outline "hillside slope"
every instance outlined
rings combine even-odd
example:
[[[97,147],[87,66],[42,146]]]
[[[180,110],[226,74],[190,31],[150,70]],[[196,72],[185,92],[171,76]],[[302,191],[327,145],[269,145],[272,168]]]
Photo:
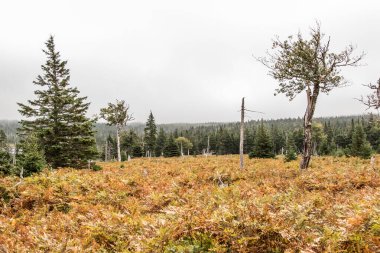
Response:
[[[367,161],[351,158],[314,158],[310,170],[300,173],[297,162],[283,163],[282,159],[260,160],[247,160],[246,170],[238,170],[238,156],[220,156],[216,157],[137,159],[123,163],[102,163],[103,171],[62,169],[27,178],[19,185],[19,178],[0,178],[0,252],[237,252],[380,252],[380,181],[379,170],[373,170]],[[376,167],[380,169],[379,156]]]

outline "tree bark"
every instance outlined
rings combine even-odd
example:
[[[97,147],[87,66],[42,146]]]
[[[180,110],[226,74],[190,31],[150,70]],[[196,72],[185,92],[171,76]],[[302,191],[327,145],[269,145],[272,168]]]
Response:
[[[117,158],[118,162],[121,162],[121,158],[120,145],[120,127],[118,126],[116,127],[116,131],[117,147]]]
[[[105,147],[105,162],[109,161],[108,160],[108,141],[106,138]]]
[[[207,145],[206,156],[210,155],[209,154],[210,148],[210,139],[209,135],[207,141]]]
[[[240,165],[240,169],[243,169],[244,167],[244,156],[243,158],[244,152],[244,115],[245,109],[244,100],[244,96],[242,99],[241,110],[241,114],[240,131]]]
[[[314,84],[313,87],[313,91],[311,94],[311,90],[309,84],[306,90],[307,98],[307,108],[304,117],[304,136],[303,149],[302,158],[300,164],[300,168],[301,170],[306,169],[309,167],[310,159],[311,161],[312,149],[312,121],[316,105],[317,99],[319,92],[319,84]]]

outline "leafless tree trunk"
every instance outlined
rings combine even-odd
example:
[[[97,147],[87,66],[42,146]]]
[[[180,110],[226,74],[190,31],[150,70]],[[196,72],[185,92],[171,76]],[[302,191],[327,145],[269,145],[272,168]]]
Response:
[[[312,153],[312,121],[315,110],[318,94],[319,96],[319,84],[314,84],[313,87],[313,93],[311,93],[310,86],[309,84],[306,90],[307,98],[307,108],[304,117],[304,137],[302,157],[300,164],[300,169],[307,169],[309,165]]]
[[[109,161],[108,160],[108,140],[106,140],[105,145],[105,162]]]
[[[117,146],[117,161],[120,162],[121,162],[121,158],[120,143],[120,133],[121,127],[119,126],[117,126],[116,129]]]
[[[244,97],[242,98],[241,109],[241,114],[240,131],[240,165],[240,169],[243,169],[244,167],[244,156],[243,158],[244,152],[244,116],[245,108],[244,101]]]
[[[16,157],[17,149],[17,145],[18,144],[14,143],[14,148],[12,152],[12,162],[15,167],[16,164]]]
[[[210,148],[210,138],[208,135],[207,145],[206,156],[210,155],[209,154]]]
[[[371,163],[371,168],[374,169],[375,169],[375,156],[372,156],[371,158],[370,165]]]

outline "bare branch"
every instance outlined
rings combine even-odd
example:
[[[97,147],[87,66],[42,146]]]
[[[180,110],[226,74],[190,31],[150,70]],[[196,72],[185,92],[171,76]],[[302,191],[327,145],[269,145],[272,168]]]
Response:
[[[371,84],[362,85],[369,88],[374,91],[373,92],[373,93],[366,96],[365,97],[361,96],[361,98],[357,100],[363,103],[367,108],[366,110],[373,108],[377,110],[380,108],[380,78],[377,82],[377,85],[373,84],[369,83]]]

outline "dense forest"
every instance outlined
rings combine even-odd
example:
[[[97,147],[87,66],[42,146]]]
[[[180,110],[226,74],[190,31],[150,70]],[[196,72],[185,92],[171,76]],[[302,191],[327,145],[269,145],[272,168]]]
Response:
[[[314,155],[355,155],[351,152],[354,138],[361,138],[368,142],[373,151],[380,152],[380,126],[377,115],[369,114],[358,116],[345,116],[316,118],[313,124],[313,149]],[[186,146],[185,154],[197,155],[206,153],[208,148],[211,155],[239,154],[239,122],[232,123],[166,124],[156,124],[157,136],[154,141],[153,147],[154,151],[149,156],[161,156],[171,138],[175,140],[183,136],[191,143],[191,147]],[[293,139],[297,153],[301,152],[303,141],[302,118],[295,119],[259,120],[253,120],[246,122],[246,127],[244,147],[244,153],[249,153],[258,148],[259,144],[256,139],[258,139],[258,128],[263,124],[270,146],[270,152],[274,155],[285,154],[289,148],[286,140]],[[147,125],[140,123],[131,123],[121,132],[121,148],[123,160],[127,159],[128,155],[132,158],[146,156],[147,149],[145,145],[145,129]],[[116,159],[116,151],[115,128],[104,123],[96,123],[94,127],[97,146],[99,153],[98,159],[104,160],[106,148],[108,160]],[[9,144],[17,143],[17,121],[4,121],[0,122],[0,129],[4,131]],[[180,150],[174,154],[180,156]]]
[[[360,142],[371,144],[369,150],[365,153],[358,155],[369,158],[371,149],[380,153],[380,124],[376,120],[376,116],[371,114],[362,116],[323,118],[317,118],[313,124],[313,151],[314,155],[351,155],[356,156],[353,145],[358,138]],[[154,151],[151,156],[160,156],[163,152],[171,139],[177,140],[181,137],[185,137],[191,144],[186,146],[185,154],[192,154],[194,155],[203,154],[207,152],[218,155],[233,154],[239,154],[239,131],[240,123],[222,123],[190,125],[182,124],[178,125],[174,124],[157,125],[157,129],[158,134],[154,144]],[[285,154],[289,148],[288,143],[290,138],[294,142],[297,154],[302,151],[303,138],[302,119],[296,119],[262,120],[248,121],[246,125],[244,148],[244,153],[249,153],[255,150],[262,148],[257,140],[261,138],[258,131],[262,123],[266,134],[264,138],[268,138],[269,149],[274,155]],[[125,155],[124,159],[129,155],[133,157],[145,156],[147,151],[144,130],[144,125],[134,125],[129,127],[121,135],[121,149]],[[109,127],[103,124],[97,124],[97,143],[103,154],[100,158],[104,160],[105,140],[108,142],[108,157],[112,159],[116,157],[116,147],[114,133]]]

